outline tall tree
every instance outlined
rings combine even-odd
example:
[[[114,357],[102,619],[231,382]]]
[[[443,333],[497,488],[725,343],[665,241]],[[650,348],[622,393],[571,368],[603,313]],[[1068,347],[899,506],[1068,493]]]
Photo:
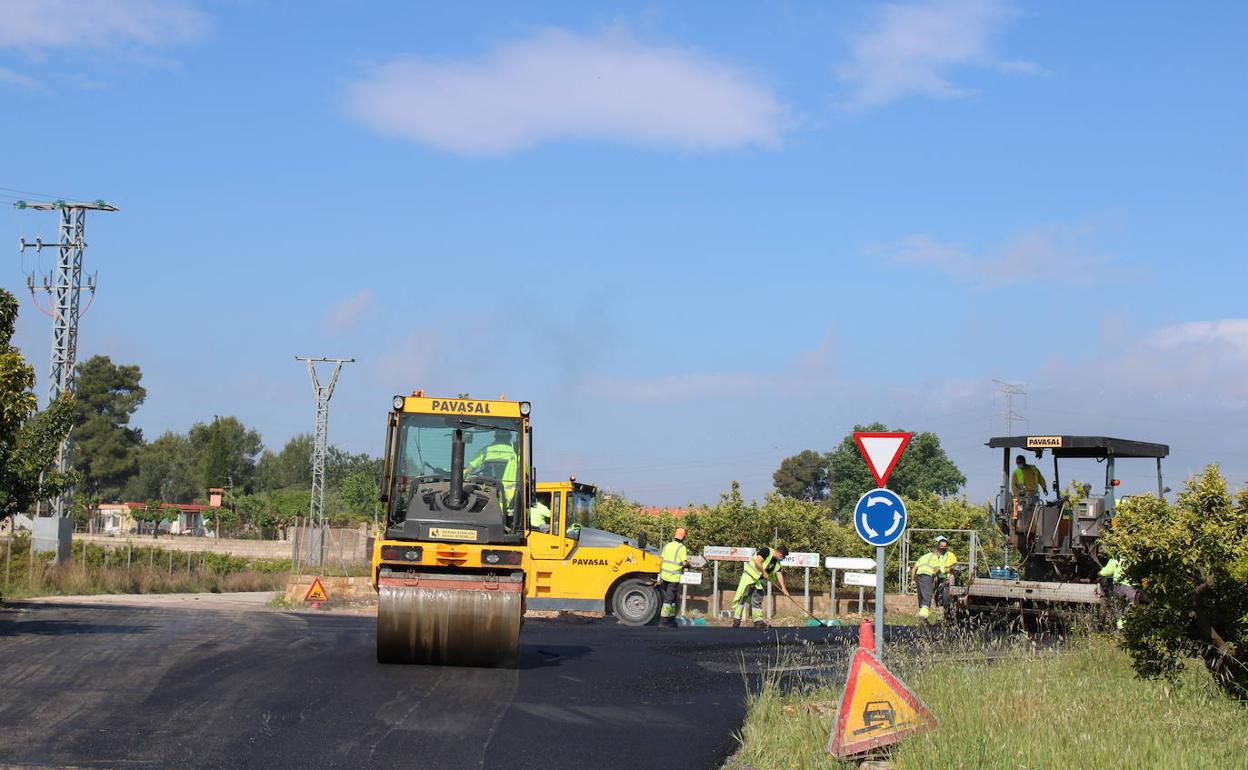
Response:
[[[167,502],[192,502],[201,492],[194,465],[194,458],[189,438],[185,435],[172,432],[167,432],[139,449],[139,471],[127,484],[123,494],[128,501],[159,500]]]
[[[342,487],[345,483],[347,478],[353,475],[361,474],[371,477],[379,485],[382,469],[382,461],[380,457],[375,457],[365,453],[353,454],[334,446],[330,446],[327,451],[326,464],[325,470],[327,487],[337,489]]]
[[[349,475],[344,479],[340,487],[339,495],[348,517],[350,520],[372,521],[376,520],[380,511],[380,505],[378,501],[379,491],[379,483],[376,477],[366,472],[357,472]]]
[[[304,433],[292,437],[279,452],[265,451],[259,459],[256,469],[256,488],[261,489],[269,489],[273,490],[294,487],[308,488],[311,484],[311,458],[314,440],[312,434]]]
[[[50,469],[60,444],[68,434],[73,420],[73,402],[63,396],[40,413],[37,409],[37,400],[33,392],[35,377],[33,367],[28,365],[18,349],[11,344],[19,307],[17,299],[9,292],[0,288],[0,520],[28,511],[40,497],[49,497],[58,494],[75,481],[76,473],[62,474]]]
[[[81,474],[83,486],[88,493],[109,501],[118,499],[128,481],[139,472],[139,451],[143,443],[141,430],[128,427],[131,417],[145,399],[146,391],[140,384],[141,374],[139,367],[132,365],[117,366],[108,356],[94,356],[78,366],[76,372],[75,405],[72,457],[73,466]]]
[[[913,498],[929,493],[945,496],[955,494],[966,482],[966,478],[945,453],[937,436],[930,432],[921,432],[914,435],[889,479],[889,488],[901,495]],[[829,473],[829,491],[828,502],[834,516],[843,521],[848,521],[852,515],[853,507],[861,495],[875,487],[875,483],[860,453],[851,433],[827,456]],[[879,422],[855,426],[854,432],[891,430]]]
[[[819,501],[825,499],[829,492],[828,460],[826,456],[811,450],[804,450],[798,454],[784,459],[779,468],[773,475],[774,488],[781,494],[796,499],[810,501]]]
[[[252,489],[257,456],[263,448],[259,432],[247,428],[236,418],[215,416],[211,423],[195,423],[188,434],[194,459],[197,478],[201,493],[208,488],[226,486],[232,478],[234,486],[245,492]]]

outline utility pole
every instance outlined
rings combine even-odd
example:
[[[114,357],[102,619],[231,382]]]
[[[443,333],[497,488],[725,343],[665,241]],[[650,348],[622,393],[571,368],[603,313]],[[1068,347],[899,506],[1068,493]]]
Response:
[[[1006,435],[1013,436],[1013,424],[1016,420],[1025,422],[1026,418],[1014,411],[1014,399],[1019,396],[1026,397],[1027,393],[1024,383],[1012,383],[997,379],[992,380],[998,385],[998,392],[1004,396],[1006,404],[1005,409],[1002,415],[1005,421]]]
[[[317,528],[324,528],[324,482],[325,464],[328,446],[328,426],[329,404],[343,364],[354,362],[354,359],[300,357],[296,356],[296,360],[305,361],[310,375],[316,401],[316,424],[312,460],[312,485],[309,518],[310,523]],[[333,363],[334,367],[327,385],[321,385],[316,368],[316,363]]]
[[[32,247],[37,253],[46,248],[56,248],[57,264],[51,274],[43,277],[42,286],[36,287],[33,274],[28,276],[27,283],[33,298],[38,290],[49,294],[49,310],[39,309],[52,318],[52,342],[49,362],[48,405],[63,395],[73,395],[79,320],[83,312],[80,308],[83,256],[87,245],[85,239],[86,211],[116,212],[118,208],[102,200],[91,202],[69,202],[58,200],[53,202],[16,202],[14,208],[60,212],[59,237],[57,244],[45,244],[40,237],[32,243],[21,237],[19,241],[21,253]],[[54,539],[57,561],[70,558],[73,526],[65,527],[72,512],[72,489],[67,491],[50,501],[50,517],[55,520],[39,527],[43,531],[44,546],[48,545],[47,539]],[[63,473],[68,467],[70,440],[68,435],[58,449],[55,468]],[[93,300],[96,287],[95,275],[88,277],[87,288]]]

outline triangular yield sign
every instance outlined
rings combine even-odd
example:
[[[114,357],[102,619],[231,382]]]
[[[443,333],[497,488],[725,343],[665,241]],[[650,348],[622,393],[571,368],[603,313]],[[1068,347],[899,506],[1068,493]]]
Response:
[[[303,600],[306,602],[328,601],[328,596],[318,575],[314,580]]]
[[[890,475],[911,438],[912,434],[903,432],[855,432],[854,438],[869,468],[879,487],[884,487]]]
[[[915,695],[868,650],[859,648],[851,660],[847,682],[839,704],[832,734],[827,748],[830,755],[843,758],[882,747],[937,726],[937,721],[925,704]]]

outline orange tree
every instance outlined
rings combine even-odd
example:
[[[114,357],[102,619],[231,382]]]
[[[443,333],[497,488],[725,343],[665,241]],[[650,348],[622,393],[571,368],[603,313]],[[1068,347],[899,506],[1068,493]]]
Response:
[[[1175,678],[1187,659],[1200,658],[1224,690],[1242,699],[1248,695],[1248,489],[1233,497],[1217,465],[1209,465],[1202,474],[1189,480],[1173,505],[1152,496],[1130,497],[1121,505],[1108,540],[1110,552],[1124,562],[1130,582],[1143,589],[1144,599],[1126,615],[1122,644],[1132,654],[1136,670],[1141,676]]]

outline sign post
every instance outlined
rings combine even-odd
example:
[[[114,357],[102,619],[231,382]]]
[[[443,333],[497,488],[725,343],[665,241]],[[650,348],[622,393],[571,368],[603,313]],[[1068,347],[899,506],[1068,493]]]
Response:
[[[809,582],[810,578],[810,568],[819,566],[820,555],[816,553],[796,552],[787,555],[781,562],[781,567],[802,567],[804,571],[804,609],[809,615],[812,611]]]
[[[837,597],[837,570],[846,571],[845,585],[851,585],[848,578],[850,570],[860,570],[872,568],[875,564],[875,559],[863,557],[841,557],[827,556],[824,561],[825,568],[831,570],[831,578],[829,604],[830,617],[838,614]]]
[[[755,549],[746,547],[710,546],[704,546],[702,556],[705,560],[712,562],[713,581],[712,592],[712,616],[718,619],[720,612],[719,561],[727,561],[744,562],[754,557]]]
[[[878,630],[877,653],[882,659],[885,638],[884,603],[885,548],[900,538],[905,529],[907,514],[904,504],[899,496],[885,488],[887,480],[911,438],[911,434],[902,432],[856,432],[853,437],[879,487],[864,494],[855,506],[854,523],[859,536],[867,543],[876,547],[876,576],[875,625]]]

